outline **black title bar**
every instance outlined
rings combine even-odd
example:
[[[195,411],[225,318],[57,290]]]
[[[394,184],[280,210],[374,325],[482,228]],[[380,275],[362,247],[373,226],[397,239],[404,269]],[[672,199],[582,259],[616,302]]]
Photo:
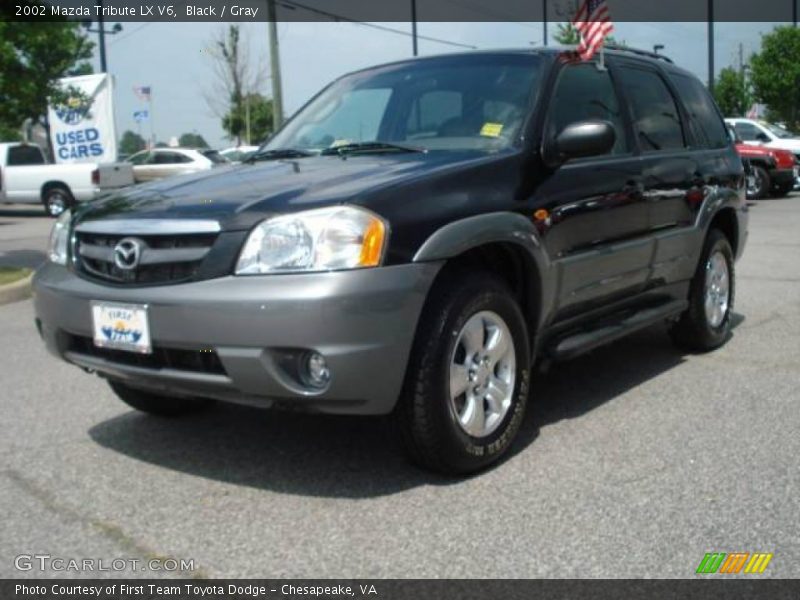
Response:
[[[275,4],[277,21],[285,22],[350,21],[408,22],[412,20],[412,5],[416,10],[416,20],[422,22],[541,22],[546,14],[549,22],[571,21],[581,0],[272,0]],[[95,0],[3,0],[0,16],[3,21],[55,21],[63,19],[96,20],[101,11],[105,21],[160,22],[268,22],[268,0],[103,0],[100,7]],[[792,22],[797,19],[799,0],[670,0],[658,2],[642,0],[607,0],[612,20],[620,22],[704,22],[708,20],[709,6],[713,1],[713,20],[723,22]]]

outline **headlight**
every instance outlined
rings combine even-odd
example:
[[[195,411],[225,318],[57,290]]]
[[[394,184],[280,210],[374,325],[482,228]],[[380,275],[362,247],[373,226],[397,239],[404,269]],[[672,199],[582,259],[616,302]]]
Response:
[[[387,226],[382,219],[365,209],[349,206],[336,206],[274,217],[261,222],[250,234],[240,254],[235,274],[282,273],[352,269],[378,266],[382,260],[387,234]]]
[[[65,210],[59,217],[55,223],[51,231],[49,240],[48,257],[52,262],[63,265],[67,265],[69,233],[71,216],[71,211]]]

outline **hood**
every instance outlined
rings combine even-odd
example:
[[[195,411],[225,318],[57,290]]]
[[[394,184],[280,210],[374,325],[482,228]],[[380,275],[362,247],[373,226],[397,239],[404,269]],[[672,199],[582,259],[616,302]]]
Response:
[[[395,186],[440,172],[449,172],[486,159],[486,153],[466,152],[428,152],[430,153],[333,156],[322,156],[244,164],[175,177],[110,193],[83,207],[78,214],[78,221],[118,219],[217,219],[224,230],[245,229],[269,215],[346,202],[369,207],[370,196],[390,186]]]
[[[788,162],[793,163],[795,159],[795,153],[787,149],[768,146],[755,145],[742,143],[736,145],[737,152],[744,157],[772,157],[777,159],[781,162]]]

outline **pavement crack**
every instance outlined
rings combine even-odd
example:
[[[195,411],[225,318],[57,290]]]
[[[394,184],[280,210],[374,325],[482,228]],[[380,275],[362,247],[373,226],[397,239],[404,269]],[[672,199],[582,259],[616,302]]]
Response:
[[[160,560],[162,565],[167,560],[176,560],[179,565],[181,561],[172,556],[160,553],[140,542],[116,524],[102,519],[98,519],[87,516],[57,500],[56,496],[52,492],[37,484],[14,469],[6,469],[1,472],[20,489],[35,499],[48,510],[71,522],[77,522],[89,527],[114,543],[122,550],[140,557],[148,561],[153,560]],[[196,568],[192,571],[176,570],[168,573],[194,579],[209,579],[209,575],[203,568]]]

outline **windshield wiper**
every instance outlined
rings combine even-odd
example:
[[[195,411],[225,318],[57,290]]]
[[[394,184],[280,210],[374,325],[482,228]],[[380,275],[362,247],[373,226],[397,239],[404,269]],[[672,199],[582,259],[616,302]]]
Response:
[[[339,154],[347,154],[357,152],[371,152],[394,151],[421,153],[426,153],[427,149],[420,147],[392,142],[374,141],[368,142],[353,142],[325,149],[320,153],[324,155]]]
[[[286,148],[282,149],[277,149],[261,151],[258,151],[246,158],[243,162],[248,163],[264,160],[275,160],[293,158],[300,158],[314,156],[316,153],[296,148]]]

